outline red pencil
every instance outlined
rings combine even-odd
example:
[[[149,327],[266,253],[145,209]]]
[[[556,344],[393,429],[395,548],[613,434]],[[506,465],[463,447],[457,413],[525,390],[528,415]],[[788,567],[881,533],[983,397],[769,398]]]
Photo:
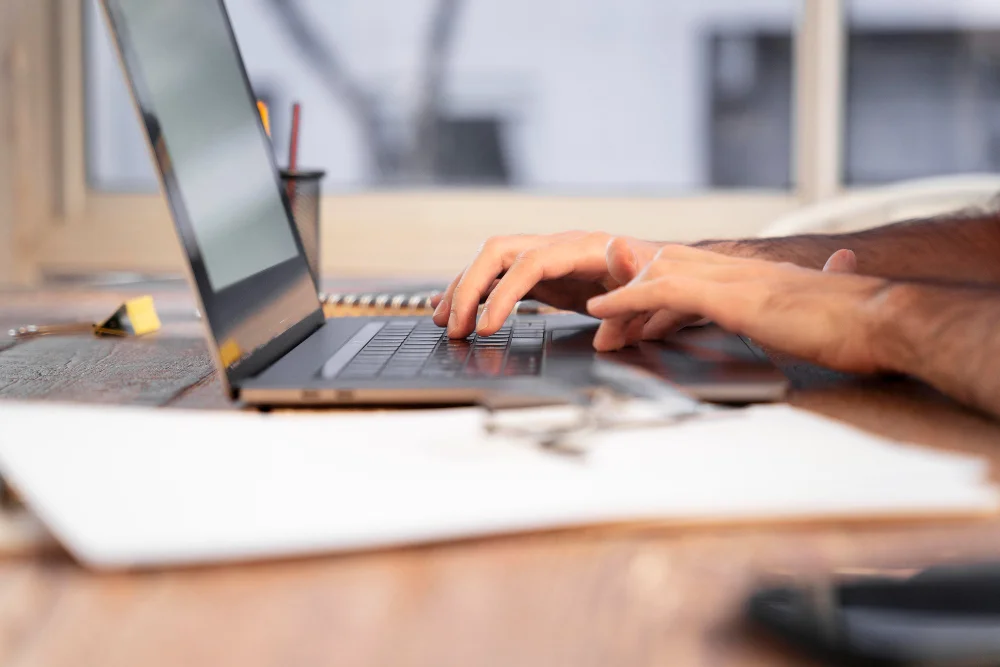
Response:
[[[288,197],[294,210],[295,205],[296,183],[296,174],[298,158],[298,148],[301,119],[301,104],[297,102],[293,104],[292,113],[291,135],[289,146],[288,175]]]
[[[293,104],[292,115],[291,135],[289,147],[289,157],[288,168],[290,172],[294,173],[297,169],[299,136],[300,132],[301,114],[301,104],[297,102]]]

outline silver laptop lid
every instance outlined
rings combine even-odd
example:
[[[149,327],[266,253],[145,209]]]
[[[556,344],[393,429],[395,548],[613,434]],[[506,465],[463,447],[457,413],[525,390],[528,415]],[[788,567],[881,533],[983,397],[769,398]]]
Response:
[[[223,0],[172,0],[163,3],[146,0],[102,0],[135,100],[139,108],[161,178],[211,333],[217,360],[232,387],[274,362],[323,323],[316,287],[281,182],[271,145],[262,123]]]

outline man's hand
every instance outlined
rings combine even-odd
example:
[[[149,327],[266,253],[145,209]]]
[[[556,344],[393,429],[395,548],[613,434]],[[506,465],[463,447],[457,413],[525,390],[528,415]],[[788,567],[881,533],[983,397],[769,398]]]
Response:
[[[709,319],[692,314],[685,314],[669,309],[663,309],[645,313],[629,319],[620,319],[603,327],[604,331],[597,340],[600,345],[612,345],[616,348],[634,344],[641,340],[660,340],[687,326],[706,324]],[[758,249],[736,242],[716,242],[703,244],[697,247],[719,254],[748,259],[775,260],[764,248]],[[830,255],[822,271],[834,273],[854,273],[857,269],[857,259],[852,250],[842,249]],[[665,256],[674,252],[683,252],[684,246],[674,246],[664,245],[660,252]]]
[[[760,345],[839,370],[858,372],[874,372],[881,370],[871,342],[877,334],[879,304],[889,283],[882,279],[841,273],[854,267],[851,251],[837,252],[828,262],[826,272],[760,260],[728,257],[712,251],[681,246],[664,246],[654,259],[627,285],[590,301],[587,310],[603,321],[594,342],[599,350],[616,350],[634,340],[639,328],[647,326],[652,313],[664,330],[671,330],[692,319],[708,318],[726,329],[752,338]]]
[[[433,319],[441,327],[447,326],[449,336],[462,339],[474,330],[483,335],[495,333],[509,316],[517,302],[527,296],[560,309],[586,313],[587,300],[629,283],[662,248],[683,247],[625,237],[614,237],[605,233],[575,232],[538,236],[522,235],[492,238],[483,244],[473,261],[449,286],[445,292],[432,300],[436,308]],[[661,338],[682,326],[696,322],[697,318],[678,319],[671,311],[652,314],[641,325],[636,321],[630,331],[629,341]],[[777,260],[781,255],[772,256],[770,247],[742,242],[718,241],[705,243],[700,247],[725,255]],[[851,251],[841,251],[830,258],[826,269],[847,272],[855,270],[856,261]],[[477,317],[478,305],[486,299],[482,314]]]
[[[604,233],[569,232],[560,234],[540,236],[523,235],[492,238],[483,244],[473,262],[454,280],[443,294],[435,298],[436,309],[433,318],[439,326],[447,326],[449,336],[460,339],[475,331],[483,336],[495,333],[509,316],[518,301],[527,296],[561,309],[585,312],[588,299],[617,288],[633,279],[661,248],[662,244],[623,237],[616,238]],[[476,321],[478,306],[485,297],[484,309]]]

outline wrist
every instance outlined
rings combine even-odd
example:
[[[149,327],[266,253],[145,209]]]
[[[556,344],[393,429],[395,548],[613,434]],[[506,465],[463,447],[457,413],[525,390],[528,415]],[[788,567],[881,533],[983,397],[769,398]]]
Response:
[[[919,343],[915,335],[921,328],[914,318],[919,319],[924,295],[920,286],[909,283],[899,283],[887,282],[884,288],[873,295],[868,306],[870,326],[869,338],[872,342],[871,353],[876,366],[883,372],[917,375],[920,360]]]

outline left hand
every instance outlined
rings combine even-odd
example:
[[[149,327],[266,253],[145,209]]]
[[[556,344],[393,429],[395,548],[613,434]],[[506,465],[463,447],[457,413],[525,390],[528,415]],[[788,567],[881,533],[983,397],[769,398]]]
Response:
[[[824,272],[769,261],[728,257],[714,252],[682,246],[666,245],[636,278],[623,287],[588,302],[588,313],[603,320],[594,342],[598,350],[617,350],[639,337],[651,315],[656,314],[663,331],[673,330],[692,319],[707,318],[727,330],[751,337],[757,344],[835,369],[852,372],[876,372],[880,369],[873,352],[873,337],[878,335],[879,302],[890,283],[882,279],[840,272],[852,269],[853,257],[837,252]]]

